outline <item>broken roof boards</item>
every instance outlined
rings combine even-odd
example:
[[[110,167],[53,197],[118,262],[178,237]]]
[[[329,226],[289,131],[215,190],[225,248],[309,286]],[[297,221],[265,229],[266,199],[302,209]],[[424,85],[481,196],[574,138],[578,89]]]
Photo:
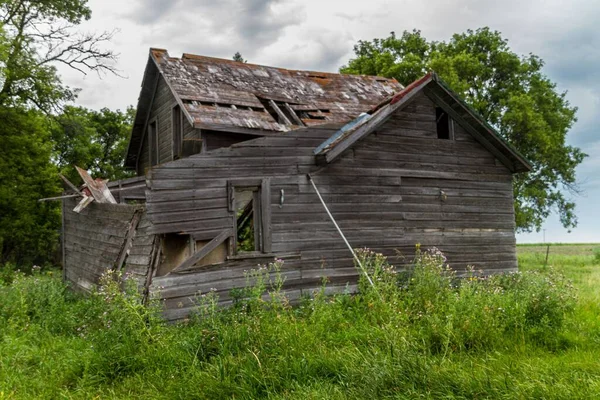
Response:
[[[260,134],[264,132],[282,132],[323,123],[345,123],[403,88],[396,80],[380,77],[293,70],[264,66],[190,54],[185,54],[180,58],[170,57],[166,50],[151,49],[145,72],[132,134],[126,160],[126,166],[134,167],[143,137],[158,80],[164,79],[188,121],[196,129],[232,131]]]

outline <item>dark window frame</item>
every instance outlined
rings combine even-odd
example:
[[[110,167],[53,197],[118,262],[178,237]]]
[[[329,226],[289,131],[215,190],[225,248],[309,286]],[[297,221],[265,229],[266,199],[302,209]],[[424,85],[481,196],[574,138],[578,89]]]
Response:
[[[174,160],[178,159],[182,157],[183,149],[183,113],[181,108],[179,104],[176,104],[172,109],[171,113],[172,125],[172,159]]]
[[[149,121],[148,126],[148,136],[149,158],[149,162],[151,167],[159,164],[160,158],[159,149],[158,126],[158,118],[154,118],[153,120]]]
[[[443,140],[454,140],[454,121],[444,109],[440,107],[435,107],[436,115],[436,126],[437,138]]]

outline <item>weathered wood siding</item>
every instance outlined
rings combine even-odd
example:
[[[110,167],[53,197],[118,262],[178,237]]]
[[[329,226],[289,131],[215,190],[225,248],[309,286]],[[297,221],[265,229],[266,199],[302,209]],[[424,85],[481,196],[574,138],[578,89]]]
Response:
[[[511,173],[488,152],[459,127],[455,127],[456,140],[437,139],[434,104],[422,94],[386,122],[381,128],[358,143],[329,166],[316,167],[313,149],[337,130],[323,127],[288,133],[279,137],[263,138],[166,164],[150,171],[147,207],[153,233],[189,233],[199,240],[211,239],[224,229],[231,228],[232,216],[227,207],[227,179],[270,177],[271,191],[272,254],[285,257],[286,287],[295,297],[318,288],[324,275],[329,278],[331,290],[344,290],[347,284],[355,285],[357,276],[351,256],[326,214],[306,176],[310,173],[342,230],[353,247],[367,247],[389,256],[393,263],[401,267],[411,262],[416,242],[424,248],[436,246],[446,253],[451,266],[462,271],[470,264],[489,273],[514,270],[516,263]],[[194,294],[215,288],[223,301],[229,302],[229,289],[245,285],[243,271],[270,260],[274,255],[267,255],[262,259],[236,259],[210,266],[204,266],[195,273],[173,274],[153,279],[154,288],[162,286],[159,296],[166,301],[168,319],[182,318],[193,306]],[[282,190],[284,203],[280,206]]]
[[[173,160],[172,138],[173,120],[172,108],[177,104],[176,100],[163,77],[161,76],[158,82],[156,92],[149,116],[148,122],[156,121],[157,127],[159,158],[157,163],[161,164]],[[147,131],[145,132],[137,168],[137,175],[140,176],[145,174],[150,165],[150,150]],[[193,128],[188,119],[183,116],[183,139],[200,139],[200,131]]]
[[[106,270],[114,268],[117,260],[122,250],[130,224],[135,213],[143,212],[143,207],[123,204],[104,204],[92,203],[79,214],[72,211],[77,203],[76,199],[66,199],[64,210],[64,239],[65,249],[64,272],[66,280],[70,282],[76,290],[89,291]],[[150,224],[147,218],[142,215],[128,256],[125,263],[125,272],[131,273],[141,287],[144,284],[150,263],[154,235],[147,233]]]
[[[114,181],[110,181],[107,186],[111,191],[115,200],[119,203],[126,203],[134,201],[140,203],[145,203],[145,193],[146,189],[145,182],[145,177],[141,176]]]

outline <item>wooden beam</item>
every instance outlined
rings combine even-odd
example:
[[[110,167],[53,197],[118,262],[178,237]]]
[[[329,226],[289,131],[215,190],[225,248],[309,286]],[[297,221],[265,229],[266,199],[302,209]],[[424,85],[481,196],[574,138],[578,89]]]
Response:
[[[268,103],[285,125],[292,125],[292,123],[290,121],[280,109],[277,105],[273,100],[269,100]]]
[[[81,196],[83,196],[83,193],[72,183],[64,176],[61,174],[59,174],[60,178],[77,194]]]
[[[296,124],[300,126],[304,126],[304,124],[302,120],[300,119],[296,113],[286,101],[284,104],[284,106],[288,112],[289,112],[292,117],[292,118],[296,123]]]
[[[142,213],[139,210],[134,212],[134,214],[129,224],[128,230],[115,265],[115,270],[117,271],[121,270],[124,263],[128,254],[131,249],[133,242],[133,238],[137,229],[137,227],[142,217]]]
[[[78,197],[82,197],[84,195],[76,194],[72,194],[70,195],[65,195],[47,198],[38,199],[38,202],[50,201],[57,200],[61,200],[65,199]]]
[[[194,254],[188,258],[176,267],[166,275],[172,274],[170,273],[180,272],[191,267],[215,249],[233,234],[231,229],[225,229],[218,235]]]
[[[92,202],[94,201],[94,198],[93,197],[84,195],[82,199],[78,204],[73,210],[75,213],[79,213],[84,209]]]
[[[160,261],[161,243],[161,237],[158,235],[154,235],[151,254],[145,281],[144,285],[143,300],[143,304],[147,305],[149,300],[150,288],[153,279],[158,268],[158,265]]]

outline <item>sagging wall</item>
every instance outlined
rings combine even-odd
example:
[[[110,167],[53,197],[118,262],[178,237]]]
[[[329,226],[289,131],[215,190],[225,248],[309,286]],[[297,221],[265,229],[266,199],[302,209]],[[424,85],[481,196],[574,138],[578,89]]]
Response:
[[[310,173],[342,230],[354,247],[367,247],[387,255],[394,264],[401,267],[411,263],[416,242],[424,248],[436,246],[447,254],[451,267],[463,271],[469,264],[490,273],[516,270],[513,199],[510,172],[456,123],[453,140],[437,139],[435,105],[424,95],[419,95],[378,130],[350,149],[331,165],[320,167],[315,165],[313,150],[338,128],[313,128],[276,137],[258,139],[160,166],[150,172],[147,205],[149,218],[153,223],[153,233],[187,233],[197,240],[210,240],[232,225],[232,215],[227,206],[227,180],[245,178],[270,178],[271,241],[272,253],[252,258],[231,257],[224,262],[203,266],[196,271],[153,278],[153,288],[163,287],[157,295],[165,301],[167,319],[183,318],[193,307],[195,294],[215,288],[224,305],[231,301],[229,290],[245,285],[244,271],[271,260],[276,256],[285,259],[286,289],[293,299],[319,288],[323,277],[328,277],[331,291],[353,288],[358,276],[350,254],[326,214],[306,176]]]
[[[63,208],[64,216],[64,250],[63,271],[65,280],[69,282],[75,290],[88,291],[98,282],[101,275],[109,269],[114,269],[119,258],[123,253],[128,233],[133,222],[135,226],[130,247],[122,268],[136,279],[140,288],[145,285],[148,272],[156,252],[154,244],[157,238],[149,232],[150,223],[145,215],[144,207],[124,204],[101,204],[93,202],[89,205],[79,214],[72,211],[77,203],[75,199],[65,199]]]

